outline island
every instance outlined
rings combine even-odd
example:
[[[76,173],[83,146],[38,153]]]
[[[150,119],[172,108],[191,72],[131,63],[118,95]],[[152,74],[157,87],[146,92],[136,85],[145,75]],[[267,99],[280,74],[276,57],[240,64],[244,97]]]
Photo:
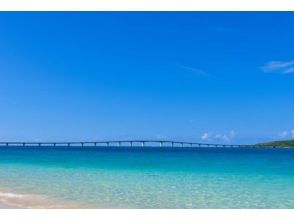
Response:
[[[268,146],[283,147],[294,147],[294,140],[285,140],[281,141],[275,141],[262,143],[258,143],[257,145],[264,146]]]

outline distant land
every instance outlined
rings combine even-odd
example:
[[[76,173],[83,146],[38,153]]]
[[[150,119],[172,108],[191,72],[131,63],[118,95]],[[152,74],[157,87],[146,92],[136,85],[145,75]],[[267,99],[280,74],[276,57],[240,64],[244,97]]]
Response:
[[[294,147],[294,140],[287,140],[283,141],[276,141],[261,143],[256,144],[258,145],[265,146],[269,146],[284,147]]]

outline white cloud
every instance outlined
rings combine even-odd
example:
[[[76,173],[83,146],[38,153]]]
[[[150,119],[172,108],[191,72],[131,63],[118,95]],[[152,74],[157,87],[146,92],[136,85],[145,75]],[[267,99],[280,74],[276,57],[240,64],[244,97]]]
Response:
[[[200,69],[188,66],[182,65],[181,66],[182,68],[190,72],[191,73],[192,73],[196,75],[205,76],[209,76],[209,74],[204,71]]]
[[[167,140],[168,138],[168,137],[164,135],[159,134],[155,136],[156,140]]]
[[[284,138],[294,138],[294,129],[290,130],[286,130],[279,133],[279,137]]]
[[[289,132],[288,131],[284,131],[280,133],[279,136],[283,138],[288,136],[289,134]]]
[[[201,137],[202,140],[208,140],[210,137],[209,133],[204,133]]]
[[[262,67],[260,68],[265,72],[274,72],[278,73],[287,74],[294,73],[294,60],[290,61],[271,61],[266,64]]]
[[[235,137],[236,136],[236,132],[233,130],[230,131],[230,132],[222,134],[223,133],[212,133],[206,132],[202,134],[201,139],[201,140],[206,141],[213,141],[228,142],[232,141]]]

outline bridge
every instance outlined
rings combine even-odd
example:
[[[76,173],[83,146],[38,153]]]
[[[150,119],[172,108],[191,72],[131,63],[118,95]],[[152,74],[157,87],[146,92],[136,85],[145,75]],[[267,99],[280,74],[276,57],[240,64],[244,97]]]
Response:
[[[208,147],[213,147],[224,148],[229,147],[233,148],[248,147],[276,147],[274,146],[255,145],[225,144],[221,144],[201,143],[191,142],[177,141],[155,140],[124,140],[120,141],[83,141],[77,142],[79,141],[73,142],[0,142],[0,147],[183,147],[197,148]]]

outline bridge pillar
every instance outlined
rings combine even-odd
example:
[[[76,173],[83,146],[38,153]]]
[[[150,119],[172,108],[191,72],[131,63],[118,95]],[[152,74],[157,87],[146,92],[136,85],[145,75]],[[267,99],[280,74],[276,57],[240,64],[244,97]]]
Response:
[[[119,143],[119,147],[121,147],[121,142],[117,142]]]
[[[109,142],[106,142],[107,146],[108,148],[110,144]]]
[[[174,142],[172,142],[172,147],[174,147]]]
[[[81,144],[82,148],[84,145],[84,143],[82,141]]]
[[[144,147],[145,143],[146,142],[141,142],[141,146]]]
[[[134,142],[130,141],[130,146],[133,147],[133,143]]]
[[[160,142],[160,147],[164,146],[163,145],[163,142]]]

